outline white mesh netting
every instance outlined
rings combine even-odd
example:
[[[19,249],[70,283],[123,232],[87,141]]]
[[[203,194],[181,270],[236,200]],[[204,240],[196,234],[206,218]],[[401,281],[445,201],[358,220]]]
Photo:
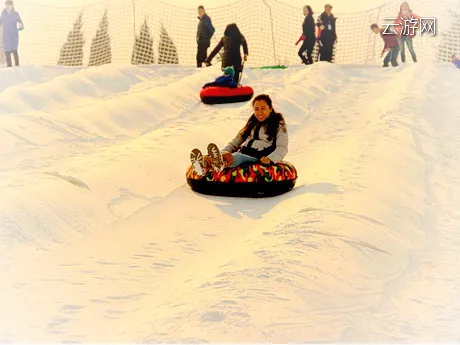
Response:
[[[22,64],[54,65],[58,64],[70,66],[89,65],[99,65],[109,63],[158,64],[196,65],[196,48],[197,12],[195,8],[182,8],[157,0],[105,0],[93,5],[81,7],[68,7],[43,6],[33,0],[24,0],[17,8],[24,22],[25,30],[20,32],[20,59]],[[300,35],[303,18],[302,9],[274,0],[242,0],[226,6],[206,9],[216,30],[208,53],[217,43],[229,23],[237,23],[249,44],[249,66],[301,63],[297,53],[300,46],[294,45]],[[384,24],[386,18],[396,18],[401,0],[391,0],[385,4],[373,9],[354,13],[336,14],[338,40],[334,52],[334,63],[370,64],[381,63],[380,54],[383,44],[381,38],[370,31],[371,23]],[[414,0],[409,3],[416,14],[436,19],[436,36],[425,34],[414,39],[414,45],[419,61],[449,61],[451,54],[460,54],[460,0]],[[315,20],[323,9],[315,9]],[[5,62],[1,53],[0,64]]]

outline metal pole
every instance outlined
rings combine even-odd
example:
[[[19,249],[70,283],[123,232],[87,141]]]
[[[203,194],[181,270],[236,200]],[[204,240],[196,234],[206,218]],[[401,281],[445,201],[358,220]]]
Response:
[[[263,3],[268,7],[270,15],[270,20],[272,37],[273,51],[274,62],[276,65],[277,61],[276,56],[276,51],[274,35],[274,29],[273,20],[272,9],[270,5],[268,4],[266,0],[262,0]]]
[[[135,1],[137,0],[132,0],[133,14],[133,35],[135,41],[136,35],[136,12]]]

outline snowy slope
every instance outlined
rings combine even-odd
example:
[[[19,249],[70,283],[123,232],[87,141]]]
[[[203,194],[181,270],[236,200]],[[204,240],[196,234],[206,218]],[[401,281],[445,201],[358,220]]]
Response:
[[[204,148],[211,140],[223,147],[243,125],[251,111],[249,103],[205,107],[197,97],[202,84],[214,77],[218,70],[183,67],[142,67],[115,65],[92,68],[53,68],[27,67],[0,71],[0,301],[0,341],[89,342],[205,342],[434,341],[460,341],[457,321],[460,315],[458,296],[460,273],[456,260],[460,246],[456,231],[460,226],[459,195],[460,100],[456,89],[460,76],[451,65],[409,65],[394,69],[366,66],[316,64],[306,69],[295,65],[285,70],[247,70],[243,80],[254,87],[256,93],[269,93],[287,120],[291,139],[288,160],[295,164],[300,174],[295,190],[275,198],[255,200],[203,196],[190,192],[184,177],[191,148]]]

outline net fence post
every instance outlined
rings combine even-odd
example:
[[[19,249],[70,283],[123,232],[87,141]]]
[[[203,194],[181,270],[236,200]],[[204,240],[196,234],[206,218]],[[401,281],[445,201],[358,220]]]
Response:
[[[267,2],[267,0],[262,0],[262,1],[268,9],[269,10],[270,20],[271,31],[273,50],[273,56],[275,65],[277,63],[276,52],[276,47],[274,35],[274,26],[273,22],[274,18],[273,17],[272,8]]]
[[[132,0],[132,7],[133,23],[133,37],[135,41],[136,35],[136,3],[135,5],[136,0]]]
[[[373,37],[373,58],[372,63],[375,64],[376,64],[376,56],[375,51],[376,53],[376,47],[377,35],[374,34]],[[385,5],[383,5],[378,8],[378,9],[376,21],[377,24],[379,24],[380,16],[381,16],[382,8]]]

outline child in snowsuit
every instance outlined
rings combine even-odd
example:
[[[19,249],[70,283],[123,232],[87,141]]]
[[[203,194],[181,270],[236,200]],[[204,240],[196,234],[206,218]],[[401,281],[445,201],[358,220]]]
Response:
[[[235,138],[223,149],[221,154],[216,145],[211,143],[208,147],[208,156],[203,156],[200,150],[194,149],[191,153],[191,160],[196,172],[202,176],[206,175],[208,169],[212,168],[215,171],[221,171],[226,168],[232,168],[247,163],[257,163],[268,164],[280,162],[288,154],[288,133],[284,117],[273,109],[271,98],[268,95],[262,94],[254,98],[252,103],[254,112],[245,125],[239,132]]]
[[[451,60],[454,65],[458,68],[460,69],[460,58],[457,58],[455,54],[454,53],[451,57]]]
[[[229,66],[224,69],[224,74],[216,79],[214,82],[208,83],[203,86],[203,89],[207,87],[214,86],[227,87],[231,88],[235,88],[240,86],[234,80],[234,76],[235,72],[232,66]]]
[[[397,38],[397,34],[388,32],[389,33],[384,33],[385,30],[380,28],[377,24],[371,24],[371,30],[376,34],[380,34],[384,42],[384,47],[381,55],[382,57],[385,52],[389,52],[388,53],[385,58],[383,67],[388,67],[390,60],[393,67],[398,67],[397,59],[400,48]]]

